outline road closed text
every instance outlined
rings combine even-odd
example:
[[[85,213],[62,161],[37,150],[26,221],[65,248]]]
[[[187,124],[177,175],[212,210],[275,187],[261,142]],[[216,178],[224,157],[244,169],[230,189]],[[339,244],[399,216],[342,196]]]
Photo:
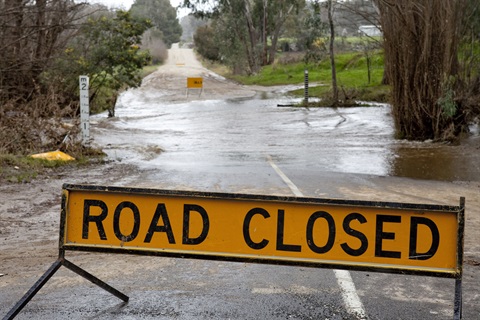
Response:
[[[64,244],[68,246],[94,246],[98,247],[208,255],[225,255],[232,256],[326,263],[399,266],[429,268],[441,270],[455,270],[457,263],[457,215],[452,213],[403,210],[377,207],[290,202],[241,199],[231,199],[133,194],[124,194],[84,191],[70,191],[68,195]]]

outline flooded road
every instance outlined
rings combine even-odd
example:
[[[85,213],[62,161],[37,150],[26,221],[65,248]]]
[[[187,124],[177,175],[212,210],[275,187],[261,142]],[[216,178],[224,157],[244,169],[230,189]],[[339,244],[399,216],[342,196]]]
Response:
[[[430,203],[455,204],[460,196],[467,197],[468,208],[466,248],[468,282],[466,280],[465,314],[478,316],[476,279],[480,276],[477,265],[479,240],[475,231],[480,224],[478,189],[480,178],[479,144],[480,137],[476,131],[459,146],[426,142],[409,142],[395,139],[390,105],[350,108],[310,108],[278,107],[299,101],[285,95],[283,88],[273,88],[248,97],[228,99],[209,99],[209,91],[205,90],[197,101],[193,96],[181,96],[179,88],[175,99],[165,98],[171,91],[160,89],[149,91],[148,87],[127,91],[120,97],[115,118],[107,119],[104,114],[93,118],[95,139],[113,161],[139,166],[144,174],[131,185],[203,191],[254,193],[291,195],[293,190],[287,187],[274,169],[278,168],[301,189],[300,195],[316,197]],[[452,282],[447,279],[421,278],[422,286],[417,285],[420,278],[356,272],[352,272],[352,285],[357,289],[369,319],[408,319],[452,319]],[[345,290],[334,283],[334,292],[320,298],[317,290],[306,286],[311,293],[302,295],[300,301],[318,305],[319,300],[322,308],[315,308],[314,318],[367,319],[338,307],[344,304],[338,294]],[[265,280],[269,287],[283,286],[297,271],[281,275],[277,281],[263,275],[266,267],[258,265],[259,275],[249,274],[251,292],[246,294],[247,300],[258,293],[257,284]],[[231,311],[227,317],[248,318],[286,319],[267,308],[265,315],[259,316],[264,307],[245,302],[253,308],[246,314],[241,314],[242,307],[228,306]],[[294,300],[272,289],[267,289],[266,305],[278,298],[282,309],[295,309]],[[308,276],[310,282],[320,276],[333,282],[331,270],[325,270]],[[309,311],[300,308],[295,318],[302,319],[310,317]],[[215,311],[210,318],[227,318],[221,308]],[[184,317],[187,312],[184,305],[180,314]],[[205,309],[212,310],[210,299]],[[227,287],[235,280],[229,277]],[[321,284],[322,291],[329,286]]]
[[[144,80],[141,87],[124,92],[117,101],[115,118],[107,119],[105,114],[95,116],[93,120],[94,139],[112,160],[138,165],[145,169],[189,172],[193,169],[201,174],[242,171],[261,175],[268,156],[281,167],[319,172],[329,172],[363,174],[444,181],[480,181],[480,134],[477,126],[472,127],[472,134],[458,146],[428,142],[409,142],[395,139],[390,107],[386,105],[352,108],[310,108],[279,107],[279,105],[290,105],[300,101],[285,94],[294,87],[259,87],[238,85],[202,67],[191,49],[182,49],[174,45],[165,64]],[[203,90],[186,90],[186,79],[200,76],[203,80]]]
[[[265,164],[265,159],[270,156],[274,161],[283,167],[317,171],[364,174],[447,181],[480,181],[480,165],[478,148],[480,137],[476,132],[460,146],[455,146],[430,142],[408,142],[394,139],[394,130],[389,105],[349,108],[316,108],[312,109],[276,106],[297,102],[292,98],[286,97],[280,92],[262,93],[250,98],[242,98],[226,100],[209,100],[168,103],[157,101],[132,89],[122,95],[116,110],[116,118],[106,120],[104,115],[97,116],[98,124],[95,138],[113,160],[134,163],[148,169],[208,172],[229,172],[238,168],[255,172]]]
[[[91,117],[93,143],[107,153],[110,160],[105,164],[74,168],[66,167],[65,171],[28,184],[7,184],[0,187],[0,223],[2,239],[0,250],[0,313],[4,315],[39,278],[57,257],[58,231],[62,183],[114,186],[150,187],[160,189],[188,190],[349,199],[357,200],[458,205],[460,197],[466,197],[463,303],[464,319],[478,319],[480,314],[480,235],[480,183],[479,154],[480,138],[477,127],[472,127],[473,134],[459,146],[395,140],[390,106],[380,105],[366,108],[312,109],[281,107],[298,101],[285,95],[288,88],[270,88],[243,86],[231,82],[203,68],[195,58],[192,51],[174,47],[166,64],[145,79],[141,88],[126,91],[119,97],[114,119],[102,114]],[[69,259],[131,297],[129,304],[120,303],[115,297],[62,268],[22,311],[17,319],[354,319],[422,319],[426,320],[453,319],[454,280],[434,277],[396,275],[371,272],[351,272],[349,276],[325,269],[158,257],[71,252]],[[203,91],[186,91],[186,77],[203,77]],[[387,235],[395,228],[389,224]]]

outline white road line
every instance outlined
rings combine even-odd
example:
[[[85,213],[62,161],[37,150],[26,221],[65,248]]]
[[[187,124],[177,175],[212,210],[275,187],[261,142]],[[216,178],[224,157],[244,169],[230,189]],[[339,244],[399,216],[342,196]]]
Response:
[[[368,318],[366,312],[362,303],[356,291],[355,285],[352,279],[349,271],[345,270],[333,270],[335,274],[338,283],[341,288],[342,292],[342,297],[345,304],[348,312],[355,315],[358,319],[362,319],[367,320]]]
[[[341,289],[342,296],[344,303],[346,306],[347,312],[355,316],[359,319],[367,320],[368,318],[367,314],[361,301],[356,291],[355,285],[352,279],[349,271],[343,270],[333,270],[338,283]],[[267,155],[267,161],[275,171],[282,179],[287,185],[295,196],[301,197],[305,196],[303,194],[295,185],[281,170],[274,162],[270,155]]]
[[[273,161],[273,160],[270,155],[267,155],[267,160],[268,162],[276,172],[288,186],[295,196],[302,197],[304,197],[302,193],[295,185],[278,167]]]

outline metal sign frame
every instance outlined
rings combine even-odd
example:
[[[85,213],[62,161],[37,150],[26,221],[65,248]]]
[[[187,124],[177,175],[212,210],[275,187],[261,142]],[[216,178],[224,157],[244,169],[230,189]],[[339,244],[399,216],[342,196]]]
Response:
[[[190,91],[191,89],[200,91],[198,97],[199,95],[200,97],[203,92],[203,77],[188,77],[187,79],[186,92],[187,99]]]
[[[201,77],[188,77],[187,80],[187,88],[192,89],[202,89],[203,87],[203,78]]]
[[[4,319],[13,319],[28,302],[62,265],[91,281],[126,302],[129,300],[127,296],[65,259],[65,251],[78,251],[148,255],[209,260],[236,261],[242,262],[268,264],[351,270],[427,276],[455,279],[454,320],[461,319],[462,313],[462,293],[463,251],[465,215],[465,199],[460,197],[460,206],[455,206],[365,201],[275,196],[184,191],[118,187],[64,184],[62,200],[60,225],[59,258],[52,266],[23,297]],[[68,204],[70,193],[83,192],[122,195],[139,195],[157,197],[162,196],[191,199],[202,199],[263,202],[272,202],[291,203],[300,205],[311,204],[322,206],[343,206],[363,208],[373,208],[383,210],[391,210],[423,212],[437,212],[456,215],[457,226],[456,257],[456,267],[454,271],[442,272],[419,268],[391,266],[382,266],[358,264],[342,264],[337,262],[276,259],[269,257],[228,254],[223,254],[188,251],[162,250],[158,251],[147,249],[122,247],[78,245],[65,242],[68,211]]]

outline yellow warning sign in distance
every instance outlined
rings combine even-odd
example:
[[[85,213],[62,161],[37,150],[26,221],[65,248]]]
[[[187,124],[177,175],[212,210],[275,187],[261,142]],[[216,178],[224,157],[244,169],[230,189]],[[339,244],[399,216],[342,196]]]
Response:
[[[199,77],[189,77],[191,78],[187,78],[187,88],[190,89],[199,89],[203,88],[203,78]]]
[[[201,258],[315,266],[391,272],[434,274],[446,277],[458,277],[461,272],[461,255],[463,239],[463,208],[455,206],[443,206],[337,200],[233,194],[189,192],[111,187],[64,185],[64,194],[61,245],[64,249],[83,250],[94,247],[96,251],[139,253]]]

